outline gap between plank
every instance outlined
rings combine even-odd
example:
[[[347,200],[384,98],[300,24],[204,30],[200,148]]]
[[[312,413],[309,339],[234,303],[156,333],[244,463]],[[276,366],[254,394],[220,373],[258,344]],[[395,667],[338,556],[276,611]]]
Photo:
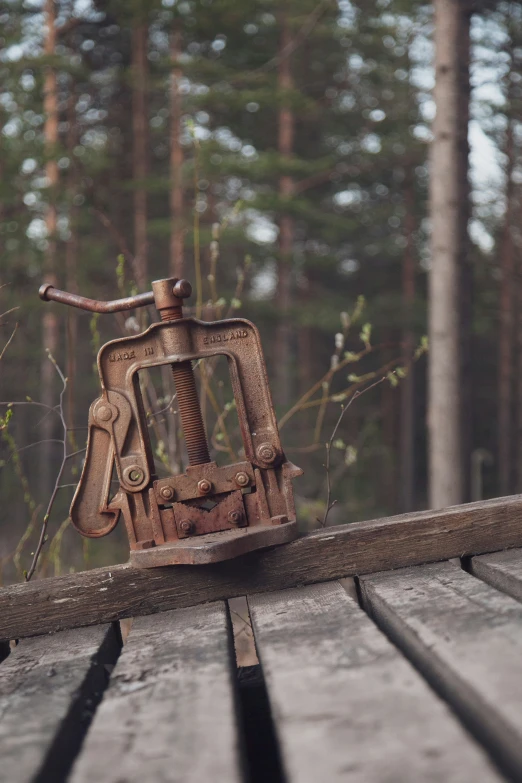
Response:
[[[38,773],[34,778],[33,783],[65,783],[82,746],[83,742],[105,692],[109,684],[112,671],[121,652],[122,644],[119,623],[113,623],[104,640],[93,659],[88,672],[67,713]]]
[[[251,783],[285,783],[285,777],[266,685],[261,665],[257,664],[252,666],[238,668],[238,684],[239,718],[243,732],[246,769],[246,779]]]
[[[360,606],[379,629],[419,673],[438,697],[446,703],[472,738],[482,747],[501,774],[512,783],[520,783],[519,771],[514,769],[506,760],[502,753],[491,740],[488,733],[479,717],[468,709],[466,704],[455,697],[456,688],[445,676],[442,668],[436,660],[428,661],[423,643],[410,633],[405,622],[398,616],[394,616],[394,624],[386,616],[387,612],[375,611],[359,576],[354,576]],[[377,605],[381,603],[380,599],[376,598]]]

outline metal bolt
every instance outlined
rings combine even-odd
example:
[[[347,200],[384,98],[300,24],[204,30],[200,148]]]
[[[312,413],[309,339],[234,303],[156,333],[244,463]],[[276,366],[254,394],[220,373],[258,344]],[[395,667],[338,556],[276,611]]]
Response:
[[[171,500],[174,496],[174,492],[172,488],[168,486],[164,486],[160,491],[160,494],[163,499],[167,500]]]
[[[212,489],[212,484],[209,480],[205,479],[203,479],[198,482],[198,489],[201,494],[208,494]]]
[[[246,487],[249,483],[249,479],[248,475],[244,472],[238,472],[235,477],[235,480],[237,484],[241,487]]]
[[[125,469],[123,474],[124,480],[132,484],[136,485],[142,482],[144,477],[143,470],[137,465],[131,465]]]
[[[111,419],[112,413],[110,408],[106,405],[102,405],[97,409],[96,413],[96,417],[101,421],[107,422]]]
[[[185,533],[189,535],[193,532],[194,527],[193,523],[189,520],[183,520],[180,524],[180,529]]]
[[[236,511],[231,511],[228,515],[228,519],[229,523],[235,525],[239,524],[242,518],[242,516],[240,512]]]
[[[272,444],[268,443],[264,443],[259,446],[257,451],[257,455],[263,462],[268,463],[272,462],[276,459],[277,453]]]

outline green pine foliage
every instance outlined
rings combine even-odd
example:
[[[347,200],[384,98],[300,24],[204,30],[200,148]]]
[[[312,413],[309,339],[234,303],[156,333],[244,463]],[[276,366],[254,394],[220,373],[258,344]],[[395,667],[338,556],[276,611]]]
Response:
[[[303,523],[314,526],[324,494],[324,450],[351,377],[362,378],[384,366],[390,380],[356,402],[344,420],[333,468],[339,504],[330,517],[339,523],[397,510],[398,442],[401,378],[388,364],[400,354],[405,329],[420,343],[426,331],[427,205],[431,70],[431,6],[416,0],[255,0],[94,0],[75,15],[74,5],[57,0],[58,43],[51,59],[42,54],[45,32],[42,5],[0,1],[0,313],[19,307],[2,321],[0,352],[15,320],[20,327],[0,367],[0,399],[39,399],[42,306],[36,297],[49,240],[44,231],[48,203],[57,204],[58,216],[56,269],[60,285],[65,288],[67,247],[73,241],[77,290],[103,300],[132,290],[133,199],[136,188],[145,188],[147,199],[150,279],[169,274],[171,147],[170,98],[173,68],[180,74],[184,246],[187,275],[194,281],[196,247],[200,245],[204,302],[214,304],[214,313],[240,312],[261,327],[271,379],[276,375],[278,231],[281,216],[292,215],[294,228],[289,316],[292,392],[296,401],[339,360],[349,364],[333,377],[327,393],[339,396],[330,405],[305,408],[286,423],[281,433],[290,459],[306,468],[306,478],[297,486]],[[488,250],[479,240],[473,247],[477,291],[475,319],[478,344],[492,348],[496,326],[495,244],[502,216],[494,204],[500,185],[490,200],[478,199],[474,219],[492,243]],[[133,179],[133,99],[132,30],[142,23],[148,30],[147,118],[149,169],[145,182]],[[80,313],[76,346],[75,427],[85,427],[89,402],[97,395],[90,317]],[[493,80],[499,68],[498,31],[513,25],[520,40],[522,21],[507,2],[476,24],[476,59],[491,62]],[[27,513],[4,438],[0,479],[0,498],[12,508],[13,532],[5,535],[12,545],[27,526]],[[424,358],[415,365],[416,388],[417,505],[422,506],[425,492],[425,402]],[[43,80],[48,66],[58,73],[60,143],[49,151],[43,135]],[[476,117],[499,148],[503,143],[495,92],[474,102]],[[38,413],[15,413],[8,429],[21,448],[38,440]],[[294,135],[291,156],[282,156],[278,144],[278,118],[282,105],[294,114]],[[405,253],[414,254],[416,292],[413,306],[405,309],[402,278]],[[46,154],[59,161],[60,181],[57,193],[50,193],[45,177]],[[97,340],[120,336],[122,323],[103,317],[96,322]],[[22,452],[21,468],[27,476],[38,472],[38,446]],[[62,337],[57,362],[64,368],[67,359],[66,314],[57,307]],[[293,88],[279,89],[281,58],[289,58]],[[281,51],[282,17],[288,18],[292,46]],[[295,192],[289,200],[280,195],[280,179],[291,176]],[[363,294],[366,309],[352,329],[347,324]],[[172,35],[180,36],[181,55],[174,64],[170,44]],[[493,448],[492,435],[482,431],[479,446]],[[64,517],[70,497],[64,489],[58,516]],[[482,406],[494,411],[493,388]],[[219,253],[211,247],[219,233]],[[518,91],[520,76],[510,73]],[[289,410],[278,404],[282,418]]]

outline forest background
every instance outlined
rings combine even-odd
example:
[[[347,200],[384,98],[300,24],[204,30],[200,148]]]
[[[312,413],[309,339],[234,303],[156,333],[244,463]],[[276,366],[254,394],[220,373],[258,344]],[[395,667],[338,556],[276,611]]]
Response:
[[[82,541],[69,526],[66,512],[81,468],[89,403],[99,394],[94,359],[102,341],[141,330],[152,314],[95,317],[38,300],[41,281],[100,300],[149,289],[151,280],[170,275],[189,278],[196,289],[187,311],[207,321],[236,314],[252,319],[260,328],[285,452],[306,474],[295,483],[301,529],[522,491],[522,68],[522,5],[517,2],[438,0],[149,0],[1,0],[0,5],[0,293],[0,572],[4,582],[22,578],[31,563],[43,522],[47,528],[39,575],[126,560],[124,531],[101,541]],[[166,373],[141,379],[159,471],[182,470],[184,456],[174,393]],[[202,405],[214,455],[221,460],[240,455],[239,432],[226,371],[220,367],[207,376],[198,369]],[[327,512],[327,481],[336,504]],[[343,405],[346,415],[332,438]]]

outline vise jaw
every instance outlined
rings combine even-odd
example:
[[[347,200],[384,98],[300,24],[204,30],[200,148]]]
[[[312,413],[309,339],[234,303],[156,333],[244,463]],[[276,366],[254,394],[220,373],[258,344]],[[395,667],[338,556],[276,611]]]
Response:
[[[154,304],[162,318],[141,334],[111,341],[101,348],[97,360],[102,392],[89,409],[87,450],[83,470],[70,509],[72,523],[82,535],[95,538],[112,532],[122,513],[129,541],[131,565],[142,567],[219,562],[259,548],[288,542],[297,536],[296,515],[291,481],[303,472],[286,459],[281,446],[258,329],[249,321],[237,318],[208,323],[182,316],[182,301],[192,293],[189,282],[172,278],[153,282],[151,292],[110,302],[100,302],[57,290],[46,284],[40,290],[40,297],[96,312],[113,312]],[[219,467],[210,456],[191,362],[221,355],[226,357],[243,441],[244,461]],[[171,365],[189,463],[183,474],[157,478],[138,377],[141,370],[164,365]],[[112,490],[114,468],[119,485],[115,494]]]

